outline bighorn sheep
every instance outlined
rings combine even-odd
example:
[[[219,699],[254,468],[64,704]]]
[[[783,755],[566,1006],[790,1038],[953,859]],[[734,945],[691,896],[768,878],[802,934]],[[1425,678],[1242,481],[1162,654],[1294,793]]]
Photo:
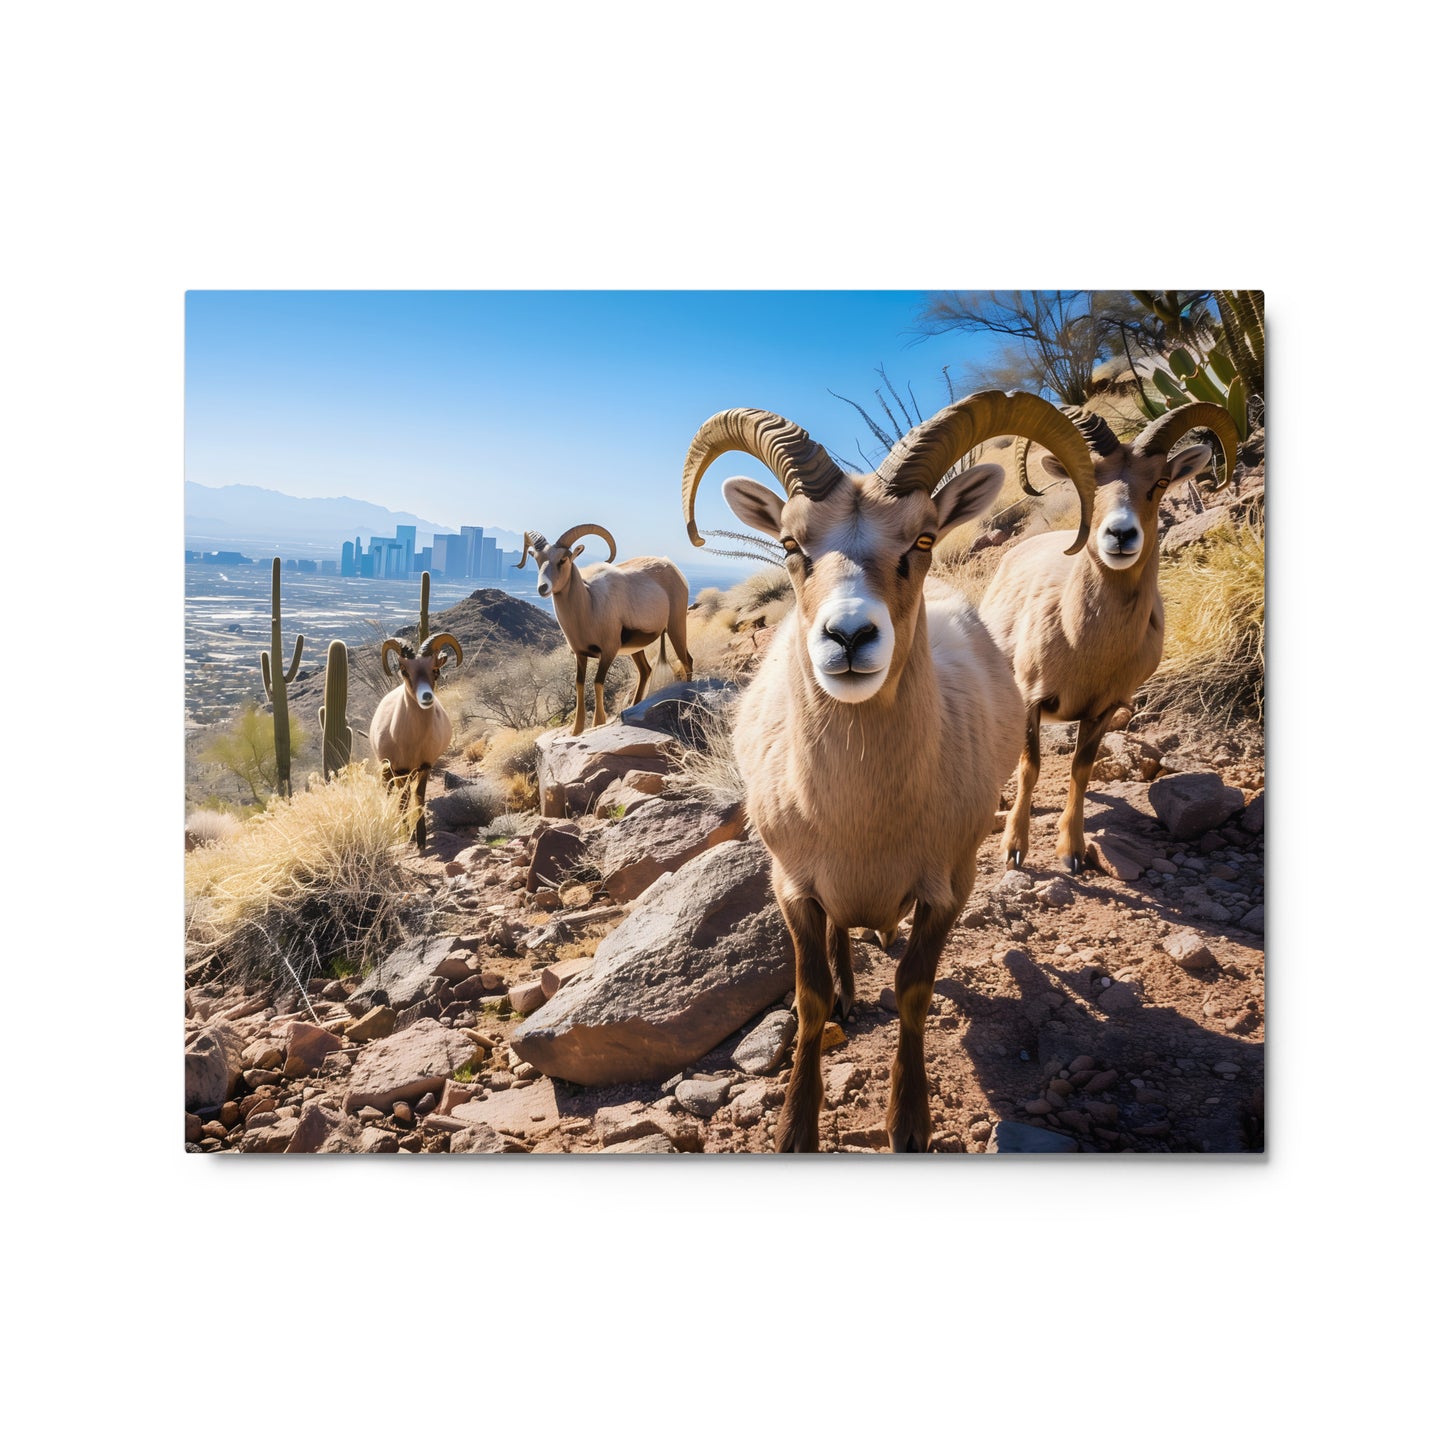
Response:
[[[1223,443],[1227,476],[1233,472],[1238,445],[1237,431],[1224,407],[1198,402],[1170,411],[1150,424],[1130,445],[1123,445],[1100,416],[1070,413],[1093,458],[1087,485],[1074,478],[1083,504],[1085,547],[1065,547],[1063,533],[1047,533],[1023,541],[1006,554],[980,605],[980,613],[1010,661],[1027,709],[1024,748],[1017,768],[1017,795],[1004,833],[1003,856],[1015,867],[1026,857],[1032,791],[1039,773],[1039,720],[1079,723],[1067,804],[1059,822],[1057,853],[1076,874],[1085,863],[1084,795],[1098,748],[1117,709],[1132,709],[1134,693],[1157,669],[1163,650],[1163,610],[1158,588],[1158,509],[1168,486],[1195,477],[1210,461],[1209,445],[1189,446],[1171,458],[1170,448],[1194,428],[1211,429]],[[1065,474],[1053,457],[1043,458],[1044,468],[1058,478]]]
[[[463,652],[456,638],[447,632],[430,635],[417,651],[399,638],[390,638],[382,643],[382,668],[388,680],[393,676],[393,655],[400,682],[379,702],[370,725],[369,741],[389,786],[400,783],[402,812],[407,811],[413,789],[419,813],[414,835],[418,851],[426,850],[425,797],[429,772],[452,742],[452,723],[434,691],[444,664],[443,652],[450,649],[459,668]]]
[[[692,661],[686,642],[688,583],[679,569],[667,558],[639,557],[612,566],[617,547],[609,531],[594,523],[571,527],[552,545],[540,533],[526,532],[520,570],[526,566],[528,550],[538,563],[538,595],[552,598],[556,617],[566,640],[577,659],[574,735],[582,733],[586,718],[585,685],[588,658],[597,659],[593,727],[606,723],[604,685],[608,670],[618,653],[631,654],[639,674],[633,704],[643,699],[652,667],[643,650],[654,641],[659,641],[659,662],[666,660],[666,639],[671,638],[684,679],[691,677]],[[585,546],[578,539],[589,533],[602,537],[610,548],[608,560],[579,569],[572,565]]]
[[[727,451],[743,450],[766,464],[787,490],[786,502],[758,482],[736,477],[723,483],[724,498],[740,519],[781,542],[798,604],[781,625],[739,704],[733,743],[746,785],[747,813],[772,856],[772,885],[794,944],[799,1031],[795,1061],[775,1140],[779,1151],[815,1151],[822,1090],[820,1038],[835,997],[845,1020],[855,996],[849,928],[862,927],[890,934],[912,907],[912,932],[895,977],[901,1034],[892,1074],[887,1130],[894,1151],[923,1151],[931,1139],[922,1034],[942,946],[972,887],[978,846],[993,825],[998,795],[1022,736],[1023,707],[1006,659],[963,596],[937,582],[925,585],[935,542],[989,505],[1004,479],[1001,466],[974,466],[933,492],[940,479],[975,445],[995,435],[1025,433],[1056,452],[1081,480],[1089,475],[1088,451],[1074,426],[1038,397],[993,391],[965,397],[906,434],[872,475],[846,475],[802,428],[766,410],[721,411],[697,431],[683,469],[683,500],[690,538],[703,545],[692,516],[697,489],[705,468]]]

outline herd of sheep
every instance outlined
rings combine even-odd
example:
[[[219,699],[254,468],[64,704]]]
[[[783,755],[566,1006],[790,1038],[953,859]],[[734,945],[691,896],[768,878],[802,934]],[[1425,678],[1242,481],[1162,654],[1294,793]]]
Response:
[[[1164,615],[1158,589],[1158,508],[1169,486],[1196,476],[1210,461],[1208,444],[1172,449],[1196,428],[1216,433],[1231,474],[1240,438],[1225,408],[1200,402],[1166,413],[1126,445],[1097,417],[1062,411],[1034,395],[985,391],[955,402],[909,432],[870,475],[846,474],[803,428],[769,411],[738,408],[715,414],[696,431],[683,468],[683,504],[690,540],[703,546],[693,514],[701,476],[720,455],[740,450],[762,461],[782,485],[785,497],[746,477],[724,481],[723,498],[743,523],[780,543],[796,600],[739,701],[733,737],[752,824],[772,858],[772,886],[794,945],[798,1031],[795,1059],[775,1139],[780,1152],[818,1149],[823,1027],[835,1010],[846,1021],[854,1001],[850,930],[863,927],[890,941],[911,911],[913,925],[895,977],[900,1036],[892,1072],[887,1128],[894,1151],[926,1151],[931,1133],[922,1036],[942,947],[972,888],[979,846],[993,829],[1001,788],[1016,765],[1016,798],[1004,830],[1003,855],[1016,867],[1026,858],[1031,794],[1038,774],[1040,721],[1079,723],[1068,801],[1059,824],[1058,855],[1074,873],[1084,865],[1083,798],[1097,750],[1111,720],[1160,664]],[[586,663],[596,659],[594,725],[606,721],[602,684],[617,655],[632,655],[639,674],[634,702],[643,698],[651,670],[644,648],[670,639],[683,677],[692,675],[686,636],[687,580],[671,561],[648,556],[618,563],[611,533],[594,524],[570,528],[553,543],[529,531],[524,544],[577,663],[575,734],[584,728]],[[1077,488],[1082,513],[1077,537],[1045,532],[1009,551],[976,612],[957,590],[928,575],[937,542],[990,507],[1005,479],[997,464],[954,470],[977,446],[1004,435],[1043,448],[1045,470]],[[375,712],[369,739],[386,775],[424,798],[427,775],[451,742],[451,726],[434,690],[447,652],[462,659],[455,637],[438,633],[414,650],[397,638],[384,643],[384,667],[400,679]],[[585,534],[607,542],[609,559],[578,569]]]

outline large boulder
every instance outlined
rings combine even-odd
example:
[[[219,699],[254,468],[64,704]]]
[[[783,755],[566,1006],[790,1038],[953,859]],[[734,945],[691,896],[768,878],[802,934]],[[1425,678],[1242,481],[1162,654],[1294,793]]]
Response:
[[[542,829],[536,837],[526,882],[527,891],[535,891],[540,887],[560,887],[568,872],[576,866],[586,846],[579,826],[574,823],[560,823]]]
[[[368,1105],[388,1112],[396,1101],[414,1102],[429,1092],[440,1093],[448,1079],[461,1067],[481,1062],[486,1052],[462,1031],[446,1027],[436,1019],[423,1018],[403,1031],[367,1046],[358,1057],[349,1079],[343,1108],[352,1115]]]
[[[1245,806],[1245,796],[1239,789],[1226,785],[1218,774],[1210,771],[1170,773],[1155,780],[1149,787],[1149,801],[1160,821],[1174,838],[1194,839],[1219,826]]]
[[[230,1096],[242,1074],[243,1043],[239,1032],[227,1023],[217,1022],[194,1032],[187,1038],[185,1054],[185,1110],[191,1114],[218,1109]]]
[[[511,1045],[520,1057],[550,1075],[588,1085],[664,1079],[703,1055],[786,992],[793,982],[792,944],[771,893],[769,855],[759,842],[736,840],[719,844],[654,885],[636,911],[599,945],[590,972],[564,989],[515,1031]]]
[[[574,735],[560,728],[543,734],[536,740],[539,752],[538,777],[544,818],[587,814],[610,783],[633,771],[665,773],[676,767],[677,743],[665,733],[615,722]]]
[[[647,802],[618,824],[601,833],[595,854],[606,892],[617,902],[630,902],[665,873],[673,872],[702,852],[740,836],[747,824],[741,804],[724,805],[690,798],[659,798]]]
[[[742,690],[735,683],[717,678],[706,678],[672,684],[649,695],[620,714],[623,724],[665,732],[691,748],[703,747],[707,743],[709,724],[713,718],[724,718]]]

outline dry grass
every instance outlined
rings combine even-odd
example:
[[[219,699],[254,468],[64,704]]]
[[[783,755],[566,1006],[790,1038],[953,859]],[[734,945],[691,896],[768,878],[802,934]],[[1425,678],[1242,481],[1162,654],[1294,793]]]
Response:
[[[700,707],[693,714],[701,739],[701,746],[683,751],[676,775],[680,787],[710,800],[729,804],[744,800],[745,786],[733,749],[734,709],[723,710]]]
[[[241,819],[232,813],[208,809],[196,809],[188,813],[185,820],[185,846],[188,851],[197,847],[211,846],[232,839],[243,825]]]
[[[188,938],[214,951],[229,969],[303,982],[342,955],[356,962],[392,940],[408,885],[401,862],[406,823],[376,773],[358,762],[341,771],[327,784],[313,774],[308,789],[288,799],[273,798],[265,811],[246,822],[232,837],[186,855],[185,878]]]
[[[1141,711],[1154,716],[1174,712],[1207,721],[1217,729],[1241,723],[1262,724],[1264,699],[1265,548],[1262,522],[1210,534],[1207,539],[1160,563],[1160,588],[1165,608],[1165,655],[1159,670],[1145,686]]]

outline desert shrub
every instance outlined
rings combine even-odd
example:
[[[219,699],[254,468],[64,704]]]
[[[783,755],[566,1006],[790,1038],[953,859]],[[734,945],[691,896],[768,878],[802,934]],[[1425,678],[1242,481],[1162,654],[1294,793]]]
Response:
[[[727,595],[739,612],[750,612],[765,608],[770,604],[793,598],[792,584],[786,571],[780,567],[769,567],[736,584]]]
[[[235,835],[242,826],[242,820],[232,813],[206,808],[191,810],[185,818],[185,845],[187,850],[197,847],[209,846],[226,841]]]
[[[487,829],[487,838],[510,838],[529,835],[539,820],[539,814],[534,810],[503,814],[494,819]]]
[[[521,731],[555,725],[571,717],[574,711],[576,658],[566,646],[544,653],[532,648],[520,650],[489,668],[481,668],[469,681],[464,704],[484,727],[502,727]],[[628,700],[635,684],[635,674],[630,659],[618,659],[610,670],[605,692],[609,714],[616,710],[618,699],[625,694]],[[589,666],[587,699],[590,713],[594,667]]]
[[[725,604],[725,594],[721,589],[713,587],[701,589],[691,608],[689,622],[696,616],[705,620],[717,612]]]
[[[1141,711],[1150,716],[1176,711],[1223,728],[1240,722],[1262,724],[1264,692],[1264,540],[1262,523],[1249,523],[1235,530],[1220,531],[1160,562],[1160,589],[1165,609],[1165,652],[1160,668],[1144,688]]]
[[[263,712],[255,702],[248,702],[228,727],[218,731],[201,751],[200,758],[243,786],[256,804],[264,804],[267,795],[276,793],[278,778],[275,753],[274,719],[269,712]],[[294,712],[288,714],[291,752],[294,758],[301,750],[307,738]]]
[[[272,798],[265,811],[245,823],[231,838],[186,854],[185,873],[188,939],[214,951],[229,970],[290,980],[302,985],[339,955],[357,956],[374,952],[396,937],[407,885],[397,844],[403,840],[405,821],[377,774],[358,762],[340,771],[326,784],[313,774],[306,789],[288,798]]]
[[[486,772],[498,779],[536,774],[540,758],[540,751],[537,741],[544,729],[540,728],[519,729],[504,728],[492,733],[482,758]]]

